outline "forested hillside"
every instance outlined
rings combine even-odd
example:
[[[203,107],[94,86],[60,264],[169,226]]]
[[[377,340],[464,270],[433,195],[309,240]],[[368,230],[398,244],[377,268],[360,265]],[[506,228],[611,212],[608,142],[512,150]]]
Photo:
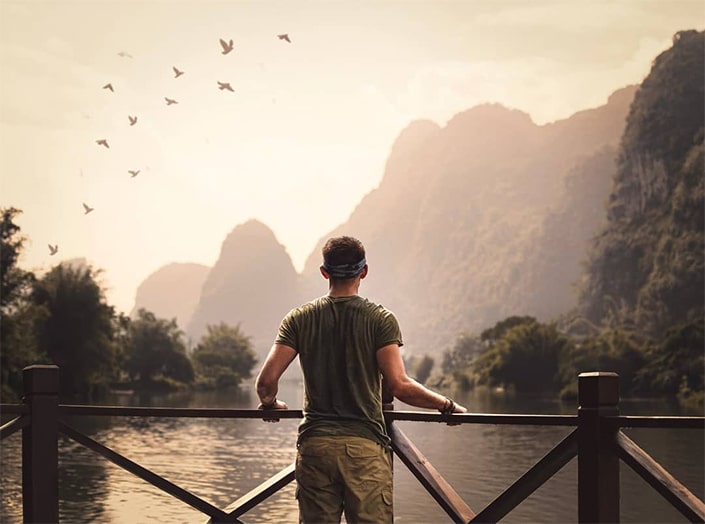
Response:
[[[581,287],[579,311],[595,324],[633,325],[643,333],[659,338],[673,325],[695,319],[702,319],[705,300],[704,266],[705,248],[704,177],[703,146],[705,37],[703,32],[686,31],[675,34],[673,47],[654,59],[653,68],[636,93],[628,118],[618,157],[618,170],[609,199],[605,224],[595,239]]]

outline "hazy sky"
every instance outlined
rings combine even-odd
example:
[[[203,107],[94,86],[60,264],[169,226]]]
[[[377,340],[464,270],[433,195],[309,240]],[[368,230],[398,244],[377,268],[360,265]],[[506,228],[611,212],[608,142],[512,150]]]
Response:
[[[669,47],[675,31],[705,28],[704,0],[331,1],[62,1],[0,0],[0,205],[23,209],[18,222],[29,239],[21,266],[40,273],[66,258],[84,257],[103,273],[110,303],[129,313],[138,284],[159,267],[171,262],[216,263],[224,237],[237,225],[256,217],[271,228],[299,271],[318,239],[346,219],[363,196],[379,185],[389,149],[398,134],[412,119],[429,118],[442,125],[455,113],[489,100],[528,112],[538,125],[567,117],[574,112],[604,104],[610,92],[643,79],[656,55]],[[234,40],[234,51],[223,56],[219,39]],[[217,81],[230,82],[235,92],[217,89]],[[59,253],[50,258],[48,244],[59,244]],[[84,216],[82,202],[96,209]],[[130,127],[127,115],[137,115],[137,123]],[[174,79],[173,65],[186,72]],[[95,144],[107,138],[110,150]],[[164,97],[176,99],[178,104],[167,106]],[[291,43],[276,38],[288,32]],[[110,81],[115,92],[101,88]],[[141,171],[132,178],[127,170]]]

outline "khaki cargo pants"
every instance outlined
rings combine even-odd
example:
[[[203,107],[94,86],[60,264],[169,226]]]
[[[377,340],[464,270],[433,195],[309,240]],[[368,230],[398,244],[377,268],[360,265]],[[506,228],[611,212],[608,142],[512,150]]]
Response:
[[[393,483],[391,454],[379,444],[368,439],[359,437],[309,437],[299,445],[296,460],[296,496],[299,507],[299,522],[303,524],[318,524],[339,523],[344,511],[347,524],[380,523],[391,524],[393,520]]]

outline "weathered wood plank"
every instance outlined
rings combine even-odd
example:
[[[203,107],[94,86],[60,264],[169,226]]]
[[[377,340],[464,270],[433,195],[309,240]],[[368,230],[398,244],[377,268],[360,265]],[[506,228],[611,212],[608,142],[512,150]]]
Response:
[[[476,515],[471,509],[420,452],[402,431],[392,423],[388,423],[388,429],[392,442],[393,449],[399,458],[419,481],[454,522],[467,523]]]
[[[634,428],[658,428],[681,429],[705,429],[705,417],[686,417],[664,416],[655,416],[651,417],[645,416],[621,416],[615,417],[619,427]]]
[[[26,415],[23,415],[12,420],[1,426],[0,427],[0,441],[8,437],[17,431],[23,429],[29,425],[31,421],[30,417]]]
[[[475,517],[471,522],[476,523],[494,523],[499,521],[529,496],[576,456],[578,451],[578,440],[577,429],[572,432],[553,448],[538,462],[496,498]]]
[[[454,424],[512,425],[566,426],[577,426],[577,415],[550,415],[518,414],[494,414],[456,413],[451,416]],[[426,422],[447,423],[449,416],[429,411],[424,412],[412,411],[385,411],[384,414],[387,421],[407,421]]]
[[[79,432],[62,422],[58,422],[60,432],[109,460],[120,467],[155,486],[165,492],[207,515],[215,522],[221,523],[232,522],[238,523],[239,521],[213,505],[158,475]]]
[[[705,522],[705,503],[693,494],[624,433],[619,431],[616,436],[616,441],[619,457],[627,464],[691,522]]]
[[[287,467],[260,485],[230,504],[225,510],[228,515],[235,518],[239,517],[278,491],[291,482],[295,480],[295,464],[292,464]]]
[[[61,416],[124,416],[157,417],[211,418],[256,419],[261,419],[266,416],[264,411],[255,409],[198,408],[171,408],[149,407],[69,405],[59,405]],[[290,410],[277,410],[277,418],[284,419],[300,419],[303,415],[301,410]]]

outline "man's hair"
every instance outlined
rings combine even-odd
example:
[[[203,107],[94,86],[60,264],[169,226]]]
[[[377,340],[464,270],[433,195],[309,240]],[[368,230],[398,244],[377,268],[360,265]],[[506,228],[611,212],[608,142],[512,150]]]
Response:
[[[365,258],[365,249],[362,243],[356,238],[349,236],[341,236],[328,239],[322,249],[322,253],[324,264],[330,266],[351,265],[356,264]]]

